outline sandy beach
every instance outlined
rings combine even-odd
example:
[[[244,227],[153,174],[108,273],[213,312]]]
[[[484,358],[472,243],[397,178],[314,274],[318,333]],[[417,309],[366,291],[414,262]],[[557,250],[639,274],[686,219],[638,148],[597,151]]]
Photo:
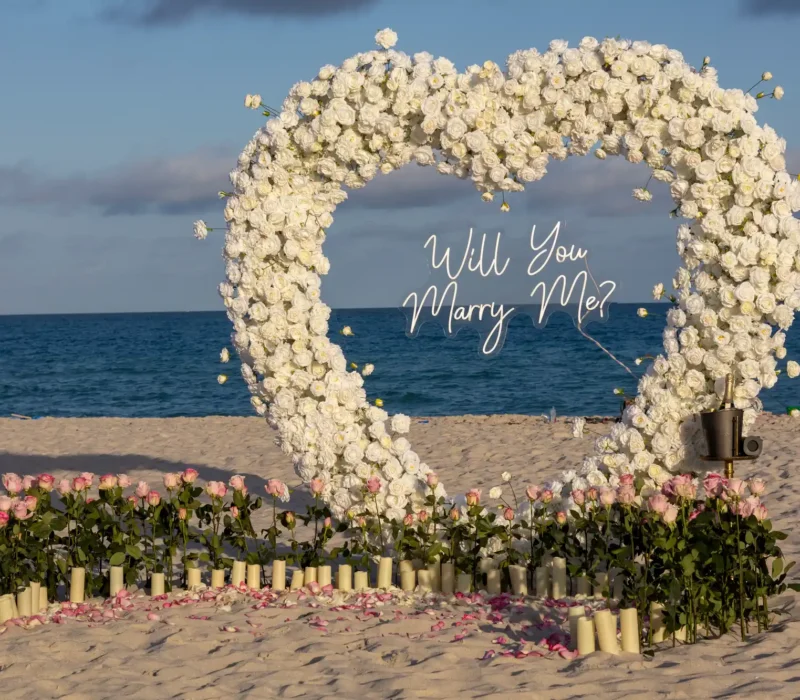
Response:
[[[800,697],[800,626],[793,592],[772,602],[773,610],[783,610],[770,631],[739,642],[734,635],[658,652],[654,657],[600,654],[568,660],[538,644],[564,614],[529,601],[494,612],[486,605],[449,601],[323,601],[295,594],[276,605],[234,593],[217,600],[169,608],[143,599],[125,620],[94,623],[72,620],[25,630],[9,626],[0,637],[0,684],[4,698],[221,698],[225,697],[384,698],[589,698],[718,698],[758,694],[778,698]],[[243,474],[252,491],[262,491],[266,479],[276,477],[298,485],[289,460],[274,444],[274,435],[260,418],[211,417],[163,419],[0,419],[0,472],[70,474],[82,471],[121,473],[159,485],[163,474],[194,467],[203,479],[227,480],[232,474]],[[538,482],[579,464],[595,435],[575,439],[565,419],[548,425],[542,418],[505,415],[413,419],[410,439],[414,448],[440,475],[450,495],[474,486],[487,489],[499,482],[502,471],[510,471],[519,483]],[[775,527],[790,533],[783,550],[789,560],[797,558],[800,542],[793,530],[800,500],[794,487],[800,437],[794,418],[764,414],[751,433],[764,437],[764,453],[758,461],[740,468],[743,476],[760,476],[767,481],[766,503]],[[500,652],[522,648],[522,657]],[[586,426],[601,434],[603,425]],[[302,497],[291,506],[302,507]]]

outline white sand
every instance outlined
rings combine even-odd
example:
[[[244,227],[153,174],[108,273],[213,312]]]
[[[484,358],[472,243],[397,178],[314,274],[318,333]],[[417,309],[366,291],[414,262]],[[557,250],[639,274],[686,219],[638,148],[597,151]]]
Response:
[[[311,608],[309,598],[288,609],[274,606],[254,611],[252,599],[233,600],[223,609],[207,603],[159,611],[160,620],[148,620],[146,611],[131,612],[130,619],[95,625],[73,620],[29,630],[10,627],[0,637],[0,698],[269,698],[273,697],[336,698],[695,698],[761,696],[776,698],[800,698],[800,626],[791,592],[771,604],[788,609],[771,630],[742,643],[733,636],[665,650],[653,657],[595,655],[572,661],[543,649],[544,657],[481,659],[488,650],[535,649],[534,642],[554,631],[534,626],[545,619],[537,606],[489,617],[486,609],[445,605],[428,611],[395,604],[379,608],[380,618],[355,610],[330,611],[328,603]],[[163,473],[195,467],[203,479],[227,480],[234,473],[244,474],[251,490],[259,490],[270,476],[297,483],[288,459],[275,447],[270,429],[258,418],[180,418],[176,419],[44,419],[33,421],[0,419],[0,472],[67,474],[125,472],[159,487]],[[449,493],[496,485],[501,471],[510,471],[520,483],[537,482],[578,465],[594,438],[573,439],[567,423],[546,424],[542,419],[520,416],[438,418],[412,424],[411,442],[415,450],[440,474]],[[764,454],[757,462],[740,467],[741,476],[759,475],[768,481],[766,503],[775,526],[791,534],[783,547],[790,560],[799,556],[800,536],[793,532],[800,496],[792,487],[800,449],[800,423],[784,416],[764,415],[752,432],[765,438]],[[478,613],[478,619],[461,622],[464,612]],[[190,615],[210,616],[210,620],[190,619]],[[587,426],[601,434],[604,426]],[[507,644],[492,644],[503,635]]]

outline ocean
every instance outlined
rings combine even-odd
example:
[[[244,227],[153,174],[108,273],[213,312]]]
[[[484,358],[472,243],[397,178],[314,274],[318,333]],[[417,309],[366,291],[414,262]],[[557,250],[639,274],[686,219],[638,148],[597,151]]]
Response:
[[[255,416],[230,343],[231,326],[224,312],[0,316],[0,416],[116,417]],[[553,314],[544,328],[536,328],[527,316],[512,318],[502,350],[492,357],[481,354],[478,333],[466,328],[452,338],[432,323],[425,324],[414,339],[406,336],[406,319],[401,309],[334,310],[331,320],[331,339],[343,346],[348,362],[375,364],[375,372],[365,380],[370,399],[381,397],[388,412],[422,416],[473,414],[544,414],[554,408],[558,415],[618,415],[621,399],[612,392],[617,386],[633,394],[637,380],[577,331],[571,317],[561,311]],[[611,304],[607,322],[590,324],[585,330],[639,375],[647,365],[635,366],[635,357],[659,353],[667,304],[647,304],[650,314],[645,320],[635,314],[641,304]],[[774,389],[761,393],[766,411],[785,412],[787,405],[800,405],[800,385],[782,375]],[[800,356],[800,335],[787,333],[788,358]],[[219,364],[219,350],[227,345],[234,356],[228,365]],[[356,334],[346,339],[337,332],[347,324]],[[230,381],[221,386],[216,380],[218,373],[227,373]]]

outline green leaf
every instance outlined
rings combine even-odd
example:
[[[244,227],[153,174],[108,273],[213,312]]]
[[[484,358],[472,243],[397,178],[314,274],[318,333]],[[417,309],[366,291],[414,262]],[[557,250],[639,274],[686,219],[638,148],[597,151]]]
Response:
[[[140,560],[142,557],[142,553],[140,549],[134,545],[128,544],[125,551],[130,557],[136,560]]]
[[[783,559],[774,559],[772,567],[772,577],[778,577],[783,572],[784,564]]]
[[[117,552],[111,556],[109,560],[109,566],[119,566],[123,565],[125,560],[126,556],[125,552]]]

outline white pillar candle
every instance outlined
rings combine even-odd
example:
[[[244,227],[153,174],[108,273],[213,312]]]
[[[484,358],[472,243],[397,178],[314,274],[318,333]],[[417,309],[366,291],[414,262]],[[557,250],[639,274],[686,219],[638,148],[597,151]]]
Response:
[[[273,561],[272,570],[271,587],[273,591],[284,591],[286,588],[286,564],[285,560],[279,560],[277,559]]]
[[[162,596],[165,592],[165,575],[161,572],[154,572],[151,574],[150,589],[150,596]]]
[[[197,567],[190,567],[186,569],[186,585],[189,590],[197,587],[202,586],[201,569]]]
[[[393,561],[391,557],[381,557],[378,564],[377,581],[377,588],[385,590],[390,588],[392,583],[392,573]]]
[[[617,654],[619,650],[617,639],[617,619],[609,610],[605,609],[596,612],[594,618],[600,650],[608,653]]]
[[[244,583],[246,578],[246,563],[242,561],[233,561],[231,572],[231,584],[238,587]]]
[[[535,569],[535,582],[536,596],[540,598],[547,598],[549,594],[550,580],[550,568],[545,566],[540,566]]]
[[[356,571],[354,575],[354,589],[357,591],[365,591],[369,589],[369,576],[367,571]]]
[[[608,583],[608,574],[605,572],[599,572],[595,574],[595,578],[596,582],[594,586],[594,597],[597,599],[601,599],[605,597],[605,591],[607,587]]]
[[[450,595],[455,591],[455,567],[453,562],[446,562],[441,564],[441,592]]]
[[[14,617],[14,611],[11,602],[12,598],[12,594],[6,594],[1,596],[0,597],[0,624],[4,623]]]
[[[618,601],[622,600],[624,591],[624,576],[623,572],[617,571],[614,576],[613,583],[613,593],[612,598]]]
[[[292,572],[292,576],[290,584],[290,590],[294,591],[299,589],[303,587],[304,583],[304,574],[303,570],[297,569]]]
[[[322,587],[330,585],[332,581],[332,573],[331,566],[327,565],[317,567],[317,583]]]
[[[528,594],[527,579],[527,571],[525,567],[518,565],[509,566],[509,572],[513,594],[516,595],[520,595],[524,596]]]
[[[502,572],[498,569],[494,569],[487,572],[487,592],[491,595],[499,595],[502,591],[502,580],[501,576]]]
[[[551,572],[552,579],[551,586],[551,594],[553,599],[558,600],[563,599],[567,594],[567,582],[566,559],[558,557],[553,559],[552,563]]]
[[[688,627],[684,626],[675,631],[675,640],[685,642],[687,638],[687,628]]]
[[[44,584],[40,589],[39,596],[39,612],[46,612],[48,608],[48,592],[47,588]]]
[[[465,594],[470,593],[472,585],[472,575],[469,573],[458,573],[456,583],[456,591]]]
[[[337,572],[337,583],[336,588],[341,591],[351,591],[353,587],[353,583],[352,566],[348,564],[339,565]]]
[[[403,591],[408,592],[413,592],[416,585],[416,578],[417,572],[412,568],[403,569],[400,574],[400,586]]]
[[[304,571],[303,585],[307,586],[311,583],[317,581],[317,567],[306,567]]]
[[[580,576],[576,578],[576,597],[581,597],[585,598],[590,596],[591,591],[590,582],[586,576]]]
[[[579,606],[570,607],[568,613],[568,619],[572,649],[577,649],[578,631],[578,624],[580,620],[585,618],[585,609],[583,605],[577,605]]]
[[[70,602],[77,603],[83,603],[85,599],[85,569],[81,567],[75,567],[71,569],[70,586]]]
[[[621,646],[623,651],[638,654],[640,651],[640,638],[638,622],[638,613],[636,608],[625,608],[620,611]]]
[[[417,573],[418,583],[419,589],[423,592],[430,592],[432,589],[432,577],[430,571],[426,568],[422,568]]]
[[[427,568],[430,574],[430,578],[431,590],[438,592],[441,590],[441,570],[439,559],[430,564],[429,564]]]
[[[479,560],[478,565],[478,569],[480,574],[486,574],[490,571],[496,568],[495,562],[490,558],[484,558]]]
[[[581,656],[587,655],[595,652],[596,648],[595,643],[595,633],[593,620],[583,617],[577,619],[577,650]]]
[[[124,568],[121,566],[111,566],[109,574],[109,585],[110,587],[109,592],[111,597],[115,597],[118,593],[124,589]]]
[[[249,564],[247,567],[247,588],[254,590],[261,590],[261,564]]]
[[[215,569],[211,571],[211,588],[216,589],[225,587],[225,569]]]
[[[31,582],[30,586],[31,588],[31,598],[32,614],[38,614],[41,610],[40,604],[40,600],[41,582]]]
[[[414,566],[414,562],[411,560],[401,560],[398,564],[398,574],[401,575],[405,571],[415,571],[416,567]]]
[[[650,626],[652,642],[657,643],[663,642],[665,638],[666,627],[664,623],[663,605],[659,603],[653,602],[650,607]]]
[[[17,597],[17,603],[18,613],[20,617],[29,617],[33,614],[32,607],[32,594],[31,587],[28,586],[18,592]]]

